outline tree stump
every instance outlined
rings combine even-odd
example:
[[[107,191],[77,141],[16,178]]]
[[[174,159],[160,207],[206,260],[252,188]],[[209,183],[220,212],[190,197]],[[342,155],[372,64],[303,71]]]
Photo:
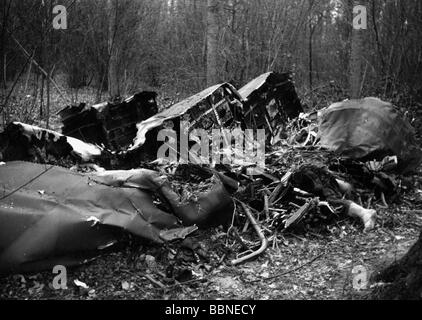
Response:
[[[415,300],[422,300],[422,232],[418,241],[408,252],[403,258],[389,266],[374,277],[374,280],[378,282],[383,281],[390,284],[380,291],[373,294],[379,299],[392,299]]]

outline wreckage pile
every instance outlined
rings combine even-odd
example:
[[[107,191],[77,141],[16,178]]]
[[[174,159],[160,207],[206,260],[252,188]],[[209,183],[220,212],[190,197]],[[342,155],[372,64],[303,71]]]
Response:
[[[196,230],[224,225],[227,234],[238,240],[240,252],[230,263],[237,264],[263,253],[271,241],[276,245],[280,233],[323,232],[329,230],[331,223],[348,216],[358,218],[367,232],[373,229],[377,220],[374,202],[386,207],[388,201],[395,201],[404,187],[402,176],[416,168],[421,163],[422,155],[415,141],[413,129],[392,105],[375,98],[339,102],[325,109],[305,114],[290,75],[270,72],[255,79],[238,91],[228,83],[213,86],[157,114],[156,94],[149,92],[140,93],[122,102],[108,103],[90,107],[83,105],[67,107],[59,113],[63,122],[63,134],[17,122],[12,122],[0,136],[0,176],[3,192],[0,198],[0,274],[46,269],[58,264],[71,265],[84,263],[118,242],[126,232],[159,244],[186,238]],[[191,134],[194,130],[203,129],[210,135],[217,129],[265,129],[265,168],[246,161],[230,163],[183,163],[183,143],[190,147],[195,140],[160,139],[161,130],[174,130],[177,137]],[[156,157],[160,149],[170,144],[177,157],[175,162]],[[236,155],[238,145],[223,135],[221,144]]]

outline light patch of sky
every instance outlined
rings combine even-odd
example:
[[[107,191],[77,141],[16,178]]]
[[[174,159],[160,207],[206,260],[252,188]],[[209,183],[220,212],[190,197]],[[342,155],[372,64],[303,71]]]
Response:
[[[333,24],[337,18],[342,16],[342,11],[341,9],[342,5],[342,1],[340,0],[331,0],[330,4],[331,4],[333,9],[331,13],[332,19]]]

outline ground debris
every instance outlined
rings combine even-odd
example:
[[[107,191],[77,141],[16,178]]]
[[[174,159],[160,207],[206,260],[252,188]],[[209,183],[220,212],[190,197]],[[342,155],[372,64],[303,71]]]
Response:
[[[147,298],[212,298],[222,290],[222,297],[264,298],[321,298],[354,296],[351,280],[353,266],[367,266],[370,271],[376,269],[379,255],[392,250],[403,251],[422,224],[417,206],[422,204],[422,183],[417,176],[402,176],[403,172],[417,163],[415,158],[406,166],[408,152],[394,148],[360,156],[327,146],[327,125],[330,109],[305,114],[292,90],[291,78],[287,75],[285,81],[275,81],[274,75],[266,74],[254,80],[238,93],[234,87],[228,84],[214,86],[148,119],[132,118],[120,133],[107,123],[124,104],[135,103],[137,95],[122,102],[108,103],[88,108],[84,106],[63,110],[62,116],[69,135],[80,131],[72,126],[73,117],[86,116],[96,110],[95,125],[101,125],[101,137],[80,135],[84,141],[90,140],[103,146],[88,144],[104,158],[105,150],[114,157],[111,162],[85,157],[72,145],[68,137],[40,128],[23,131],[26,138],[25,151],[29,161],[49,163],[48,158],[52,153],[58,160],[69,158],[69,163],[63,164],[82,180],[88,177],[87,190],[95,189],[96,184],[141,197],[143,202],[126,201],[124,208],[136,218],[127,223],[118,219],[110,220],[112,215],[86,217],[86,225],[97,230],[104,225],[122,227],[126,232],[115,241],[114,233],[106,233],[106,239],[94,248],[101,250],[112,247],[94,260],[83,259],[84,267],[73,266],[70,273],[73,282],[67,290],[56,292],[48,286],[51,276],[48,272],[36,274],[37,279],[6,277],[1,278],[2,296],[15,297],[24,296],[24,290],[37,297],[64,296],[83,299],[140,297]],[[151,136],[174,120],[173,126],[178,130],[180,122],[187,119],[192,129],[205,127],[209,130],[227,125],[270,129],[271,139],[267,136],[265,169],[251,173],[252,164],[196,164],[144,159],[138,151],[150,147]],[[37,186],[33,192],[48,203],[55,192],[52,187]],[[25,188],[30,189],[25,183],[3,196],[3,200]],[[16,203],[3,201],[5,212],[16,210]],[[140,179],[139,171],[150,173],[155,179]],[[290,91],[290,98],[270,95],[268,89],[273,94]],[[11,128],[21,132],[27,125],[14,123]],[[145,169],[122,170],[135,164]],[[241,117],[245,107],[249,108],[249,118]],[[247,260],[249,264],[243,268],[233,267]],[[329,131],[329,132],[341,140],[342,133]],[[0,169],[14,164],[7,159]],[[44,156],[38,157],[36,148],[44,150]],[[361,224],[356,223],[350,216],[361,219]],[[276,132],[276,124],[281,124],[282,131]],[[251,283],[258,284],[252,289],[246,286]],[[269,280],[271,290],[263,283]],[[103,272],[104,280],[96,275]],[[155,106],[154,99],[146,101]],[[352,101],[340,105],[357,103]],[[321,120],[325,127],[321,131]]]

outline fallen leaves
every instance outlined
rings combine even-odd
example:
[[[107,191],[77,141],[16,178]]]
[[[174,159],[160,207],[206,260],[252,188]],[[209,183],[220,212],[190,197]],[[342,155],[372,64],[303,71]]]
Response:
[[[419,229],[405,227],[406,223],[416,220],[417,214],[403,214],[396,210],[390,213],[397,223],[388,227],[379,227],[371,234],[363,235],[357,227],[345,221],[335,226],[337,231],[322,237],[283,235],[284,244],[275,249],[268,249],[265,254],[257,259],[235,268],[226,265],[227,259],[218,267],[217,260],[226,252],[229,256],[234,254],[217,244],[224,243],[227,235],[219,228],[194,238],[211,257],[211,261],[202,263],[184,262],[179,271],[175,271],[174,277],[184,269],[191,272],[191,281],[179,286],[175,282],[167,283],[159,273],[164,273],[169,260],[179,259],[176,248],[167,249],[163,253],[161,248],[139,247],[134,246],[120,252],[110,253],[80,268],[68,270],[68,290],[55,290],[50,287],[54,275],[49,271],[32,275],[18,275],[0,278],[0,298],[46,299],[211,299],[344,299],[354,297],[362,300],[367,292],[358,295],[353,291],[351,270],[357,265],[364,265],[371,271],[398,258],[413,244],[419,233]],[[291,271],[319,255],[324,253],[324,257],[295,271]],[[142,276],[148,274],[164,285],[166,289],[161,288]],[[266,277],[285,272],[285,276],[269,281]],[[86,285],[77,286],[73,280],[77,280]],[[344,238],[339,238],[338,234],[344,230]],[[134,260],[128,259],[133,254]],[[260,281],[251,284],[255,279]],[[251,229],[248,234],[254,234]],[[194,250],[199,247],[193,245]],[[384,256],[387,260],[379,258]]]

